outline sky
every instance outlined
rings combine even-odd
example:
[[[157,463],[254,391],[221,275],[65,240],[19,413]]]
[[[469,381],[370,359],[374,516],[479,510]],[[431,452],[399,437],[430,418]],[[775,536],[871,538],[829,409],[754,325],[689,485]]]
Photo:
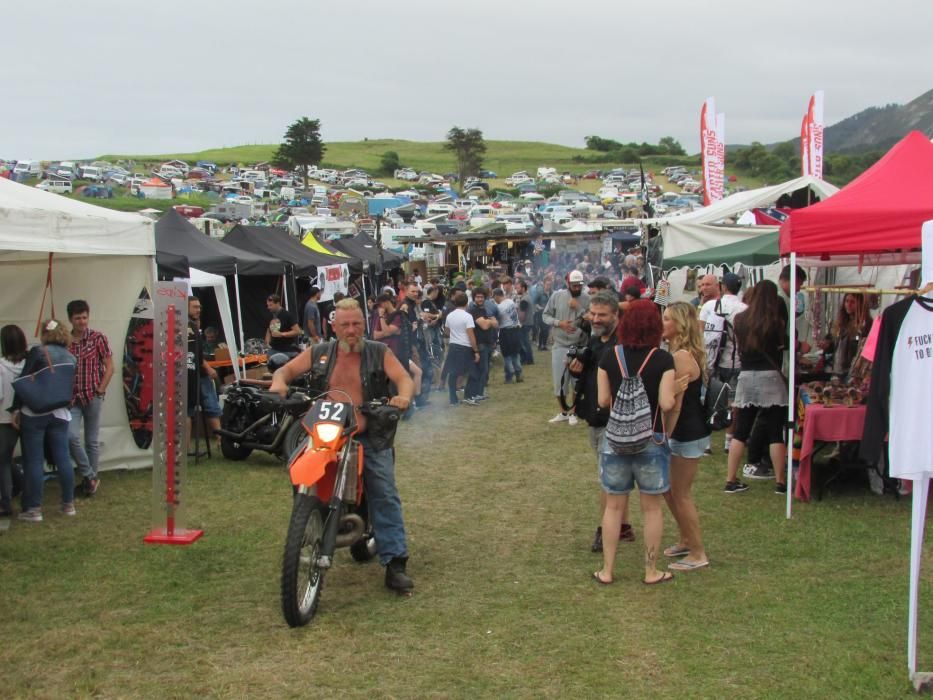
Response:
[[[928,0],[783,0],[626,2],[622,0],[406,1],[332,0],[195,0],[11,2],[3,7],[3,58],[0,64],[0,159],[89,158],[106,153],[157,154],[257,143],[279,143],[289,122],[304,116],[321,120],[324,142],[386,137],[439,142],[453,125],[481,129],[487,139],[542,141],[581,147],[587,134],[651,144],[672,135],[690,152],[699,152],[699,110],[709,95],[726,116],[727,143],[772,142],[796,137],[810,94],[823,88],[828,126],[870,106],[908,102],[932,88],[928,31],[933,24],[933,3]]]

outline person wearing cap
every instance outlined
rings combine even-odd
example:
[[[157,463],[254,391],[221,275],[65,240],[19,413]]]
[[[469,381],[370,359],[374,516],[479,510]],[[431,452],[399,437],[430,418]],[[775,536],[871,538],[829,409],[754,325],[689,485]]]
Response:
[[[560,394],[569,395],[571,390],[570,374],[564,370],[567,364],[567,355],[570,348],[582,345],[586,339],[580,324],[589,307],[589,296],[584,290],[584,276],[579,270],[573,270],[566,277],[568,288],[558,291],[551,295],[542,314],[542,322],[553,329],[553,342],[551,364],[554,395],[562,410],[548,422],[553,423],[567,422],[571,425],[578,425],[578,420],[572,410],[564,410]]]
[[[709,321],[716,315],[724,317],[726,324],[726,331],[720,342],[719,358],[713,371],[720,381],[729,385],[733,395],[737,386],[740,364],[734,331],[734,317],[748,307],[737,296],[742,284],[741,278],[733,272],[726,272],[722,279],[722,297],[716,284],[716,295],[702,304],[698,315],[701,328],[705,334],[718,328]],[[726,429],[725,448],[727,452],[733,432],[734,418],[733,424]],[[709,358],[708,362],[713,362],[714,358]]]

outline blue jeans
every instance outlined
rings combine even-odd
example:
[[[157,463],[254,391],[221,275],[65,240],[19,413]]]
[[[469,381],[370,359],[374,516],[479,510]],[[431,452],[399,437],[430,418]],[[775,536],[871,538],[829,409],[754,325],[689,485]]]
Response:
[[[84,405],[77,403],[72,406],[71,411],[72,419],[68,427],[69,435],[69,449],[80,476],[89,479],[97,479],[99,462],[100,448],[99,435],[103,398],[95,397],[88,404]],[[82,425],[84,442],[82,445]]]
[[[492,346],[484,344],[479,344],[478,349],[480,360],[473,367],[468,378],[464,393],[465,398],[470,398],[483,395],[488,380],[490,360],[492,352]]]
[[[13,486],[12,479],[13,456],[19,437],[19,433],[10,423],[2,423],[0,427],[0,512],[10,512]]]
[[[521,329],[520,337],[521,341],[521,362],[523,365],[528,364],[534,364],[534,359],[531,337],[533,329],[533,325],[523,325]]]
[[[521,376],[522,372],[521,356],[519,353],[514,355],[503,355],[505,374],[505,380],[510,381],[513,376]]]
[[[56,464],[62,495],[62,503],[72,503],[74,499],[74,472],[69,452],[68,422],[49,414],[35,417],[21,414],[21,432],[24,466],[24,490],[22,496],[22,509],[41,508],[43,491],[45,455],[44,447],[47,435],[52,458]]]
[[[378,451],[372,450],[364,435],[360,440],[364,450],[364,471],[363,475],[366,495],[380,562],[384,566],[394,557],[408,557],[401,503],[395,480],[394,450],[392,448]]]

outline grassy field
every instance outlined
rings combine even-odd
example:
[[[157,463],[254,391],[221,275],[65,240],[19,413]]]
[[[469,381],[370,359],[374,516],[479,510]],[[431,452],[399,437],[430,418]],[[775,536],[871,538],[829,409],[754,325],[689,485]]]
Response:
[[[58,486],[47,487],[45,524],[17,523],[0,540],[0,613],[6,638],[1,655],[6,697],[337,697],[457,697],[888,698],[909,696],[905,658],[909,502],[852,490],[831,495],[821,503],[799,504],[790,522],[770,482],[756,482],[745,495],[723,495],[724,458],[720,451],[703,461],[696,491],[711,567],[656,588],[641,585],[642,544],[621,544],[615,585],[598,588],[590,578],[600,559],[588,550],[596,520],[595,466],[583,427],[552,426],[547,355],[539,354],[523,385],[503,386],[499,365],[484,406],[448,408],[442,395],[399,430],[397,474],[405,509],[416,595],[402,600],[384,590],[378,564],[355,565],[344,551],[327,579],[319,614],[310,627],[290,631],[283,623],[278,598],[280,557],[290,510],[290,492],[282,466],[269,457],[191,465],[183,494],[189,506],[189,525],[205,529],[205,538],[188,549],[141,544],[149,525],[151,477],[148,472],[106,473],[97,498],[79,502],[75,520],[57,515]],[[930,624],[921,619],[921,650],[929,647]],[[666,516],[665,545],[676,539],[670,517]],[[920,600],[929,600],[931,577],[925,574]],[[634,528],[641,533],[639,509],[633,505]],[[921,668],[929,667],[929,655],[920,653]]]

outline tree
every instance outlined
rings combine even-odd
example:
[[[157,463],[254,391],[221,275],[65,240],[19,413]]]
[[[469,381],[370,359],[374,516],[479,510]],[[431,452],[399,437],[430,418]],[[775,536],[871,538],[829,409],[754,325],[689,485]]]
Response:
[[[320,163],[326,150],[320,135],[320,121],[304,117],[289,125],[285,134],[284,140],[273,157],[275,164],[290,170],[300,166],[302,170],[305,189],[308,184],[308,168]]]
[[[381,160],[381,169],[384,174],[389,175],[394,175],[395,171],[402,167],[398,153],[394,151],[388,151],[383,154]]]
[[[677,140],[670,136],[665,136],[660,139],[658,146],[661,153],[669,155],[687,155],[682,145]]]
[[[616,141],[598,136],[593,135],[585,137],[584,141],[587,149],[603,152],[607,152],[621,148],[622,144]]]
[[[457,161],[457,167],[461,192],[467,177],[478,175],[482,167],[487,148],[482,133],[479,129],[462,129],[455,126],[448,133],[444,149],[455,154]]]

